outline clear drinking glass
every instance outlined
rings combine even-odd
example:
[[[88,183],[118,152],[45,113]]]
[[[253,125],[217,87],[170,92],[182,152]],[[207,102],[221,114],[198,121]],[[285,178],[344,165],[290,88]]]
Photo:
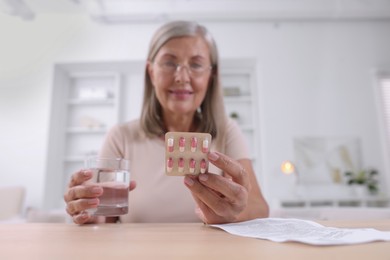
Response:
[[[84,185],[97,185],[103,187],[103,193],[99,198],[100,203],[97,208],[88,209],[87,211],[92,215],[99,216],[116,216],[126,214],[128,213],[128,207],[129,185],[130,180],[129,161],[121,158],[88,157],[85,161],[85,168],[92,170],[93,174],[92,178],[84,183]]]

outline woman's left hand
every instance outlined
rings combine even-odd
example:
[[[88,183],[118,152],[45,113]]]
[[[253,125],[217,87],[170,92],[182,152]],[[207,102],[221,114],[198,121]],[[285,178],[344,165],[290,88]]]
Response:
[[[199,208],[197,212],[203,222],[210,224],[217,223],[224,223],[241,221],[240,216],[245,211],[251,211],[248,207],[251,201],[261,202],[255,206],[261,208],[259,204],[261,205],[262,196],[258,187],[257,183],[251,183],[255,177],[250,177],[244,165],[223,154],[215,152],[211,152],[208,156],[210,162],[219,168],[224,172],[223,176],[210,173],[201,174],[198,176],[187,175],[184,180],[185,185],[189,188]],[[259,195],[259,199],[250,199],[252,186],[255,185],[255,195]],[[252,175],[254,175],[252,168],[249,167]]]

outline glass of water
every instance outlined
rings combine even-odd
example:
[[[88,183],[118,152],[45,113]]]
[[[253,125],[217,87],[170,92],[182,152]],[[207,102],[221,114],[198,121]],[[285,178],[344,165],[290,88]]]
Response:
[[[85,168],[91,170],[93,174],[92,178],[84,183],[84,185],[97,185],[103,187],[103,193],[99,198],[100,202],[97,208],[92,208],[87,210],[91,215],[98,216],[116,216],[126,214],[128,213],[128,206],[129,186],[130,180],[129,161],[121,158],[88,157],[85,161]]]

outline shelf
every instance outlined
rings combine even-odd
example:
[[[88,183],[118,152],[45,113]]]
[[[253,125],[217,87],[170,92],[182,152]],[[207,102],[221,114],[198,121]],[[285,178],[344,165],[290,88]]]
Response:
[[[107,131],[108,130],[104,127],[90,127],[92,128],[84,127],[68,127],[66,131],[66,133],[75,134],[105,134]]]
[[[302,199],[292,200],[281,200],[279,205],[283,208],[305,208],[328,207],[388,207],[389,203],[389,198],[377,197],[355,198],[351,197],[349,198],[327,199],[316,199],[306,200]]]
[[[251,125],[244,125],[246,124],[241,125],[239,124],[241,130],[244,131],[254,131],[254,127]]]
[[[227,102],[231,103],[233,102],[237,103],[246,102],[251,102],[252,100],[252,96],[248,95],[241,95],[237,96],[224,96],[224,101]]]
[[[83,163],[85,159],[88,156],[71,156],[73,157],[68,157],[64,158],[64,162],[69,163]]]
[[[94,100],[78,99],[72,99],[68,100],[68,104],[71,105],[115,105],[115,103],[114,99],[110,98],[111,99],[98,99]]]

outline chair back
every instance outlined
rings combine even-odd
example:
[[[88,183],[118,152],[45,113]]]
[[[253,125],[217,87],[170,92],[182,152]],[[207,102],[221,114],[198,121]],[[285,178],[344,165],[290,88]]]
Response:
[[[16,217],[20,217],[23,207],[26,192],[24,187],[20,186],[6,186],[4,187],[0,187],[0,221],[5,220],[11,219]]]

